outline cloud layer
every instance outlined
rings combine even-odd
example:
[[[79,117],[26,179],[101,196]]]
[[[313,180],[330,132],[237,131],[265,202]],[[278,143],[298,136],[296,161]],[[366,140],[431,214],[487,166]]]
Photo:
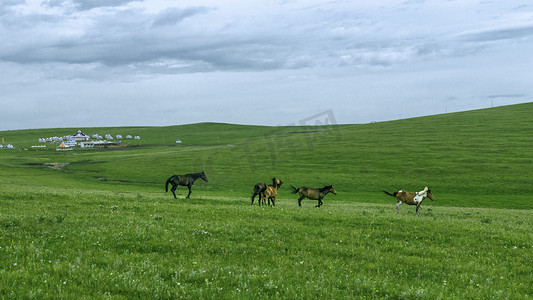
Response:
[[[249,106],[248,115],[262,105],[267,93],[282,103],[309,107],[309,113],[337,107],[343,116],[339,122],[366,121],[397,117],[395,110],[382,118],[372,111],[383,111],[383,106],[397,110],[419,108],[415,115],[432,113],[419,107],[451,105],[448,99],[457,99],[456,109],[477,108],[492,95],[524,95],[505,98],[512,102],[528,101],[531,96],[531,75],[524,75],[532,66],[527,59],[533,44],[533,6],[524,1],[379,1],[262,1],[256,4],[245,1],[175,1],[83,0],[7,1],[0,2],[0,69],[8,78],[0,87],[0,92],[8,98],[4,101],[15,108],[19,102],[37,103],[69,100],[65,106],[89,103],[124,103],[124,88],[133,90],[144,85],[153,90],[151,98],[163,107],[178,107],[174,97],[216,107],[219,100],[228,102],[227,106],[241,108],[245,98]],[[225,118],[217,114],[221,110],[215,109],[201,114],[188,110],[198,118],[182,118],[183,122],[220,121],[274,125],[291,121],[289,110],[278,114],[276,119],[246,117],[228,112]],[[144,125],[176,124],[181,121],[162,117],[154,110],[140,104],[135,108],[153,114],[135,117]],[[48,121],[37,121],[20,121],[1,125],[0,130],[7,129],[48,126]],[[507,85],[507,72],[526,77]],[[96,90],[105,91],[99,98],[78,92]],[[360,117],[361,106],[369,110],[370,120]],[[126,96],[141,102],[135,94]],[[72,125],[86,125],[71,119]],[[133,122],[122,118],[125,126]],[[49,90],[53,85],[62,91]],[[469,85],[463,81],[477,79]],[[458,90],[450,96],[451,87]],[[391,93],[396,85],[399,93]],[[369,100],[376,104],[367,108]],[[96,113],[88,106],[89,114]],[[102,118],[101,125],[109,124]],[[323,104],[329,98],[330,106]]]

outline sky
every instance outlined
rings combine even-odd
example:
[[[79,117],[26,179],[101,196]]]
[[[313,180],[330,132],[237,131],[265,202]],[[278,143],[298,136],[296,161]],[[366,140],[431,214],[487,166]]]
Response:
[[[364,1],[278,0],[251,1],[239,0],[204,0],[186,1],[164,0],[0,0],[0,130],[68,127],[161,126],[208,122],[279,126],[277,125],[334,123],[341,124],[366,123],[531,102],[533,97],[533,3],[529,0],[386,0]]]

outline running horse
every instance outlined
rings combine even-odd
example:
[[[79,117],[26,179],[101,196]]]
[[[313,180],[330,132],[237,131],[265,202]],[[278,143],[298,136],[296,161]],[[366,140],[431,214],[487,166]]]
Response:
[[[410,205],[416,205],[416,213],[418,216],[421,205],[425,198],[428,198],[433,201],[434,199],[430,189],[426,186],[425,189],[417,193],[409,192],[400,190],[400,191],[392,193],[392,194],[386,191],[382,191],[386,194],[395,197],[397,200],[396,211],[399,215],[399,206],[403,203]]]
[[[190,197],[191,192],[191,188],[195,181],[200,178],[207,182],[208,182],[208,179],[204,171],[203,171],[199,173],[194,173],[183,175],[174,175],[169,178],[166,182],[165,188],[167,193],[168,192],[168,188],[169,182],[172,186],[171,190],[173,194],[175,199],[177,199],[175,192],[175,191],[178,187],[179,186],[187,186],[189,190],[189,192],[186,198],[187,199],[191,198]]]
[[[294,194],[299,193],[300,197],[298,200],[298,204],[301,208],[301,201],[305,198],[307,198],[313,200],[318,200],[318,204],[316,207],[321,208],[319,207],[323,204],[322,200],[325,196],[326,195],[331,192],[336,196],[337,192],[332,186],[333,185],[325,186],[322,188],[312,188],[304,186],[299,188],[295,188],[295,187],[291,185]]]

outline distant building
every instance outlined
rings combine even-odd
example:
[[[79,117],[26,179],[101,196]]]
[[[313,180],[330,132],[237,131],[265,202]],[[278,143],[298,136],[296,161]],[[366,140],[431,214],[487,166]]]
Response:
[[[136,140],[140,140],[141,139],[140,136],[135,136],[134,139]]]
[[[132,136],[131,135],[127,135],[126,138],[127,139],[132,139]]]
[[[77,143],[74,139],[70,139],[65,142],[63,142],[63,144],[69,147],[74,147],[78,144]]]
[[[76,141],[76,142],[83,141],[87,141],[91,138],[80,131],[82,130],[79,130],[76,134],[70,137],[70,139]]]
[[[72,150],[74,149],[65,144],[65,142],[63,142],[55,149],[58,151],[68,150]]]

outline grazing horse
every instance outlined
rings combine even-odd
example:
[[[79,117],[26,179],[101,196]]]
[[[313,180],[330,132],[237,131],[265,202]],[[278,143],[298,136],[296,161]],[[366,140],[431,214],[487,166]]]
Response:
[[[179,186],[187,186],[189,190],[189,192],[186,198],[189,199],[190,197],[191,192],[191,188],[195,181],[199,178],[203,179],[204,181],[208,182],[208,179],[205,173],[203,171],[200,173],[195,173],[183,175],[174,175],[169,178],[166,182],[165,188],[167,193],[168,192],[168,188],[169,182],[172,186],[171,190],[173,194],[175,199],[177,199],[175,192],[175,191],[178,187]]]
[[[266,183],[257,183],[252,190],[253,194],[251,198],[251,204],[253,207],[254,200],[256,196],[260,196],[259,197],[258,203],[260,207],[261,205],[262,195],[266,188]]]
[[[266,202],[268,199],[268,203],[269,207],[271,202],[273,207],[274,205],[275,207],[275,202],[277,195],[277,191],[280,186],[281,188],[281,186],[283,182],[279,179],[275,177],[273,179],[272,177],[273,184],[271,185],[266,186],[262,193],[262,204],[266,206]],[[260,203],[261,205],[261,201],[260,199]]]
[[[293,193],[299,193],[300,197],[298,200],[298,204],[301,208],[301,202],[304,198],[308,197],[306,198],[313,200],[318,200],[318,205],[315,207],[319,207],[323,204],[322,199],[330,192],[336,195],[337,191],[331,186],[333,185],[325,186],[322,188],[312,188],[304,186],[299,188],[295,188],[295,187],[291,185],[292,189],[293,189]]]
[[[399,206],[403,203],[410,205],[416,205],[416,213],[418,216],[420,207],[424,199],[428,198],[433,201],[434,199],[432,193],[426,186],[425,189],[417,193],[403,191],[401,190],[397,192],[392,193],[392,194],[386,191],[382,191],[386,194],[395,197],[397,200],[396,211],[399,215]]]

